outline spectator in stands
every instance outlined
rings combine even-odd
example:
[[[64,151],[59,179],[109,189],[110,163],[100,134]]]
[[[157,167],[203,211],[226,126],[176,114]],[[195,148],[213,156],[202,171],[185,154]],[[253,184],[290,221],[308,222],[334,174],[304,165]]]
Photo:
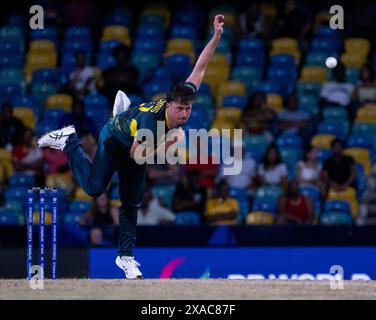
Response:
[[[282,159],[278,149],[275,144],[271,143],[269,146],[264,155],[258,168],[258,178],[261,185],[277,185],[283,188],[285,188],[287,184],[287,169],[286,165],[282,161]]]
[[[167,208],[163,207],[159,199],[154,197],[150,188],[146,188],[143,195],[143,200],[140,208],[138,212],[138,222],[137,220],[138,225],[151,225],[166,224],[170,224],[174,223],[176,218],[173,212]]]
[[[308,113],[299,109],[299,103],[297,95],[293,94],[288,97],[285,103],[286,109],[278,113],[277,117],[278,121],[278,127],[281,133],[301,133],[306,129],[307,129],[310,117]]]
[[[247,107],[243,111],[241,117],[241,125],[248,133],[253,134],[262,134],[269,138],[269,140],[272,139],[271,134],[266,130],[270,129],[272,123],[275,116],[275,112],[267,106],[266,101],[266,94],[262,92],[255,92],[250,96],[249,101]]]
[[[321,105],[329,104],[332,105],[337,105],[342,107],[345,106],[349,106],[351,102],[354,91],[354,85],[346,82],[346,68],[340,61],[337,66],[333,70],[333,75],[334,81],[330,81],[323,84],[321,90],[320,95],[321,99]]]
[[[94,13],[93,3],[88,0],[72,0],[65,6],[65,21],[67,25],[73,26],[80,25],[85,26],[89,25],[93,21]]]
[[[113,226],[119,224],[118,217],[118,210],[116,207],[112,206],[109,198],[107,194],[108,193],[104,193],[98,197],[94,198],[91,208],[82,216],[79,222],[81,226],[86,226],[90,228],[90,239],[92,244],[97,245],[101,245],[104,238],[107,239],[112,239],[113,230]]]
[[[66,172],[70,170],[69,168],[68,161],[66,154],[62,151],[57,149],[47,148],[43,148],[42,151],[44,163],[46,164],[45,168],[46,174],[50,174],[59,172],[60,173]]]
[[[26,129],[23,133],[20,143],[15,146],[12,151],[12,161],[15,172],[18,172],[35,176],[38,186],[43,182],[43,157],[41,149],[36,146],[37,138],[34,133],[31,129]]]
[[[294,180],[289,181],[287,190],[285,194],[280,199],[278,205],[278,212],[276,218],[276,224],[312,224],[315,218],[315,214],[313,206],[309,197],[300,194],[298,182]]]
[[[167,185],[171,184],[173,185],[177,184],[180,180],[182,175],[181,174],[181,166],[177,164],[173,165],[168,163],[164,164],[158,164],[156,163],[148,165],[147,171],[148,179],[152,185]]]
[[[18,142],[17,139],[22,136],[23,132],[24,132],[25,128],[21,120],[18,119],[13,116],[13,106],[9,103],[4,103],[2,106],[2,111],[0,117],[0,148],[6,148],[11,150],[14,145]]]
[[[274,38],[281,37],[288,37],[295,38],[299,41],[305,38],[309,32],[311,28],[311,15],[309,11],[295,0],[286,0],[283,5],[283,8],[280,10],[276,20],[274,31]]]
[[[376,103],[376,86],[373,67],[367,64],[361,68],[359,75],[359,84],[355,91],[355,98],[356,102],[362,106],[367,103]]]
[[[230,188],[226,181],[222,180],[217,185],[216,195],[213,197],[208,199],[206,205],[205,218],[205,222],[212,225],[227,224],[231,225],[236,224],[237,220],[237,216],[239,212],[239,204],[237,200],[229,196]]]
[[[84,133],[89,132],[95,136],[97,136],[97,129],[95,124],[93,120],[85,114],[84,109],[85,111],[85,105],[83,101],[84,100],[76,99],[73,104],[72,112],[63,116],[59,122],[59,127],[62,127],[70,125],[74,125],[79,137],[81,137]]]
[[[219,165],[217,159],[212,155],[208,152],[208,148],[202,143],[201,138],[197,138],[197,152],[190,152],[189,158],[185,167],[185,171],[189,172],[193,170],[199,172],[200,177],[198,182],[200,186],[207,188],[215,188],[215,179],[218,173]]]
[[[343,154],[343,143],[339,139],[335,139],[331,144],[332,155],[325,160],[321,173],[321,180],[323,181],[325,188],[325,194],[327,194],[330,188],[331,188],[337,191],[341,191],[345,190],[349,187],[354,185],[356,177],[356,168],[355,163],[353,158],[349,156]]]
[[[246,189],[250,191],[253,186],[253,180],[256,175],[256,164],[255,160],[251,158],[249,154],[244,151],[243,145],[239,145],[236,141],[233,146],[234,148],[234,156],[236,157],[239,152],[235,151],[239,148],[241,152],[241,156],[240,160],[242,164],[241,171],[238,175],[225,175],[223,170],[227,167],[234,167],[231,165],[221,164],[219,171],[219,173],[217,177],[219,182],[222,179],[228,183],[231,188]]]
[[[85,95],[89,94],[94,94],[98,91],[96,89],[95,76],[94,71],[92,67],[86,65],[86,54],[83,50],[78,50],[75,55],[76,59],[77,68],[71,72],[70,77],[69,87],[72,93],[76,98],[83,99]]]
[[[322,185],[320,179],[321,165],[317,161],[317,148],[312,148],[305,153],[303,161],[299,161],[296,167],[296,177],[297,181],[300,186],[311,186],[316,187],[321,189]]]
[[[83,131],[80,138],[80,142],[83,149],[86,154],[89,158],[89,159],[93,161],[98,145],[97,139],[95,137],[91,132],[87,131]]]
[[[258,37],[263,38],[267,35],[266,20],[265,15],[261,12],[260,7],[260,1],[253,1],[248,4],[247,9],[243,13],[239,15],[238,22],[238,28],[239,38],[246,37]]]
[[[103,78],[104,84],[102,89],[104,94],[112,101],[114,100],[118,90],[121,90],[128,94],[129,93],[135,94],[142,95],[142,90],[138,85],[139,75],[139,71],[136,66],[132,65],[130,62],[130,49],[124,45],[120,45],[115,47],[113,51],[113,55],[116,60],[116,65],[108,68],[103,71]]]
[[[202,218],[204,212],[206,200],[206,189],[198,184],[200,176],[198,170],[192,170],[187,172],[185,176],[182,180],[177,186],[173,198],[173,211],[176,213],[186,211],[193,211],[199,213]]]

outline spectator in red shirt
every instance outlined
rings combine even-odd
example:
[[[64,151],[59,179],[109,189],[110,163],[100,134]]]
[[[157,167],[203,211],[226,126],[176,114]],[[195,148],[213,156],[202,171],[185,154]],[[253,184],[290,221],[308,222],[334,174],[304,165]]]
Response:
[[[219,168],[219,164],[216,164],[215,158],[210,154],[209,155],[208,150],[204,150],[203,146],[199,137],[197,140],[197,152],[194,154],[190,154],[189,158],[185,167],[186,172],[188,173],[193,170],[198,171],[200,175],[199,180],[199,186],[206,188],[211,188],[211,189],[215,187],[215,179],[218,174]]]
[[[43,159],[44,161],[47,165],[47,174],[55,173],[60,172],[65,172],[69,170],[68,161],[66,154],[63,151],[55,149],[49,148],[43,148],[42,152],[43,154]]]
[[[298,182],[294,180],[289,181],[287,191],[285,195],[280,198],[278,206],[278,213],[276,219],[276,223],[281,224],[312,224],[314,221],[315,215],[313,207],[309,198],[305,196],[300,194]]]

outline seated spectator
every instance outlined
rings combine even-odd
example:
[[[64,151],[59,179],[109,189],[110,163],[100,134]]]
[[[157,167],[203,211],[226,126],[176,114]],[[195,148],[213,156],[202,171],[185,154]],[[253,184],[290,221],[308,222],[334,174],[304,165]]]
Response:
[[[75,53],[77,68],[70,73],[70,78],[69,87],[72,93],[76,98],[83,99],[85,95],[90,94],[94,94],[97,92],[96,88],[95,77],[94,71],[92,67],[86,65],[86,53],[80,50]]]
[[[285,188],[287,181],[287,169],[286,165],[282,161],[281,156],[277,147],[273,143],[269,145],[269,146],[264,155],[258,168],[258,178],[261,185],[276,185]]]
[[[310,198],[300,194],[299,190],[299,186],[297,181],[289,181],[287,190],[284,196],[281,197],[278,204],[278,211],[276,219],[276,224],[313,224],[315,217],[314,209],[311,202]]]
[[[38,185],[43,182],[43,157],[41,149],[36,146],[37,138],[34,133],[31,129],[26,129],[24,132],[19,144],[14,147],[12,151],[12,161],[15,172],[27,174],[35,176],[37,180]]]
[[[229,196],[230,189],[228,184],[223,180],[218,183],[217,187],[217,191],[215,196],[207,200],[206,206],[205,217],[205,222],[212,225],[228,224],[231,225],[236,224],[237,220],[237,216],[239,212],[239,204],[236,199]]]
[[[317,148],[311,148],[304,156],[303,161],[299,161],[296,168],[296,177],[297,181],[300,186],[312,186],[316,187],[321,188],[320,176],[321,166],[316,160],[317,154]]]
[[[333,77],[334,81],[330,81],[323,84],[320,92],[321,102],[322,105],[328,104],[332,105],[345,106],[349,106],[351,102],[354,91],[354,85],[346,82],[346,69],[344,65],[339,62],[337,66],[333,70]]]
[[[255,92],[250,96],[249,102],[247,106],[243,111],[241,117],[241,125],[246,131],[251,134],[265,134],[271,127],[275,114],[274,110],[268,107],[266,103],[266,97],[265,93],[259,92]]]
[[[361,68],[359,76],[360,83],[359,84],[355,91],[355,98],[356,100],[361,106],[367,103],[376,103],[376,86],[373,67],[367,64]]]
[[[72,112],[63,116],[59,122],[59,127],[62,127],[70,125],[74,125],[74,126],[79,137],[81,137],[84,132],[89,132],[95,136],[97,136],[97,129],[95,124],[93,120],[85,114],[84,110],[85,108],[84,102],[81,100],[75,100],[73,104]]]
[[[141,207],[138,212],[138,222],[137,220],[138,225],[151,225],[166,224],[170,224],[174,223],[176,218],[173,212],[167,208],[163,207],[159,199],[158,198],[154,198],[151,189],[147,188],[144,192]]]
[[[89,25],[93,21],[94,13],[93,3],[88,0],[71,0],[65,7],[65,20],[66,24],[71,26],[84,25]]]
[[[343,191],[350,187],[354,187],[354,183],[356,178],[356,166],[353,158],[349,156],[343,154],[343,143],[339,140],[335,139],[331,144],[332,155],[325,160],[321,173],[321,178],[324,184],[326,193],[332,188],[337,191]]]
[[[295,0],[285,0],[282,8],[281,8],[277,17],[274,29],[274,37],[288,37],[297,38],[299,41],[305,38],[308,34],[311,28],[311,14],[306,8],[301,5]]]
[[[267,34],[266,19],[265,15],[261,12],[260,7],[260,1],[257,1],[248,3],[247,9],[243,13],[239,15],[238,22],[238,28],[239,38],[248,37],[256,37],[265,38]]]
[[[113,226],[119,224],[118,208],[111,206],[111,204],[107,193],[104,193],[98,197],[94,198],[91,208],[82,216],[79,222],[80,225],[90,227],[90,237],[91,243],[95,245],[99,245],[104,244],[103,239],[111,240],[109,242],[110,245],[113,235]]]
[[[298,98],[295,94],[289,96],[285,104],[286,108],[278,113],[277,117],[278,121],[278,126],[279,130],[283,133],[300,133],[306,129],[307,129],[310,117],[308,113],[299,109],[299,103]]]
[[[48,148],[44,148],[42,149],[43,159],[46,164],[46,168],[45,169],[47,174],[57,173],[57,172],[61,173],[69,171],[68,159],[66,154],[62,151],[57,149]]]
[[[246,189],[251,191],[251,187],[253,186],[253,180],[256,175],[256,163],[254,159],[252,159],[250,155],[246,153],[242,145],[241,146],[235,143],[234,146],[234,153],[235,157],[239,152],[235,152],[238,147],[241,151],[241,158],[237,160],[241,161],[241,173],[234,175],[225,175],[224,170],[226,168],[230,168],[234,166],[233,164],[229,165],[221,164],[219,171],[218,178],[218,182],[222,179],[228,183],[231,188]]]
[[[200,176],[198,184],[202,187],[207,188],[215,188],[215,177],[218,175],[219,165],[214,156],[208,153],[208,149],[202,143],[201,138],[197,138],[197,152],[191,152],[189,156],[188,160],[185,166],[185,170],[187,173],[193,170],[198,172]]]
[[[95,154],[97,150],[98,144],[97,140],[92,133],[91,133],[87,131],[82,131],[81,135],[80,140],[81,145],[84,151],[90,160],[93,161]]]
[[[198,182],[200,177],[198,170],[192,170],[187,172],[185,177],[182,180],[177,186],[173,198],[173,211],[176,213],[184,211],[193,211],[198,213],[202,216],[204,212],[206,199],[206,190],[204,187],[200,186]]]
[[[168,163],[164,164],[158,164],[157,163],[148,165],[147,169],[147,173],[149,181],[153,185],[171,185],[169,184],[175,185],[180,181],[181,177],[181,166],[177,164],[173,165]]]
[[[22,122],[18,119],[13,116],[13,106],[9,103],[5,103],[2,105],[2,109],[0,117],[0,148],[6,148],[10,151],[14,145],[18,143],[17,139],[23,135],[25,128]]]
[[[132,65],[130,62],[130,49],[123,45],[114,48],[113,55],[117,62],[115,66],[105,69],[102,74],[104,83],[102,88],[103,94],[107,96],[110,101],[114,101],[116,95],[118,90],[122,90],[127,94],[131,93],[133,94],[142,95],[142,90],[138,85],[139,75],[139,71],[136,66]]]

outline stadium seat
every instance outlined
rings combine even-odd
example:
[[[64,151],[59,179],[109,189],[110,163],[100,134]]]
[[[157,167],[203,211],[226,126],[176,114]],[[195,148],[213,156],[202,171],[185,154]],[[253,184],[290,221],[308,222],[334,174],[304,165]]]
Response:
[[[336,122],[341,121],[339,122],[347,121],[348,117],[347,110],[343,108],[339,107],[325,107],[323,111],[323,117],[325,121],[331,121]]]
[[[15,26],[5,26],[1,28],[0,29],[0,39],[3,40],[23,40],[24,38],[24,33],[22,29],[22,28]]]
[[[233,94],[229,94],[231,95],[225,95],[222,100],[221,105],[223,107],[233,107],[243,109],[246,107],[247,103],[247,98],[243,95]]]
[[[351,214],[351,207],[349,203],[350,202],[339,200],[328,200],[330,201],[326,201],[324,207],[324,211],[337,211],[349,214],[350,216]]]
[[[12,175],[9,179],[9,186],[12,187],[26,187],[24,188],[34,187],[35,185],[35,180],[34,176],[20,173],[19,173]]]
[[[334,189],[330,189],[329,191],[328,200],[341,200],[346,201],[350,204],[353,217],[357,216],[358,212],[358,209],[357,194],[355,189],[350,187],[343,191],[335,191]]]
[[[345,53],[341,55],[340,59],[342,63],[347,67],[345,68],[360,68],[364,65],[365,61],[366,58],[361,55],[362,54],[356,53]]]
[[[357,147],[353,147],[351,148],[347,148],[344,150],[344,154],[353,157],[356,162],[362,165],[365,173],[368,177],[371,173],[371,164],[372,164],[369,150],[365,148]]]
[[[92,199],[82,188],[79,187],[75,189],[74,195],[74,199],[76,200],[87,201],[91,201]]]
[[[312,137],[311,143],[313,147],[323,149],[330,149],[331,146],[331,142],[336,138],[335,135],[331,134],[317,134]]]
[[[293,55],[289,54],[275,54],[270,57],[270,66],[273,67],[291,67],[295,68],[295,58]]]
[[[301,194],[306,196],[309,197],[314,207],[316,216],[320,216],[321,212],[321,192],[319,188],[317,187],[312,186],[308,186],[302,185],[299,189]]]
[[[302,140],[300,136],[295,134],[283,134],[277,138],[276,143],[279,148],[284,147],[296,148],[298,149],[302,147]]]
[[[68,94],[62,94],[58,93],[56,94],[48,95],[46,103],[47,108],[59,108],[64,110],[67,112],[71,112],[72,108],[73,100],[72,96]]]
[[[252,211],[260,211],[269,213],[274,215],[276,213],[277,209],[277,203],[263,202],[261,202],[255,201],[252,207]]]
[[[247,215],[245,220],[246,224],[255,225],[268,225],[273,224],[274,220],[274,216],[272,213],[259,211],[253,211],[255,212],[251,212]]]
[[[300,81],[303,81],[316,82],[321,84],[327,81],[328,81],[328,75],[326,69],[322,67],[312,66],[305,66],[307,67],[303,67],[301,74]]]
[[[127,46],[131,46],[131,41],[128,28],[124,26],[120,25],[113,25],[111,26],[106,26],[103,31],[103,34],[101,40],[117,40],[121,42]]]
[[[264,154],[270,142],[262,135],[251,134],[247,134],[244,139],[244,141],[245,151],[258,163]]]
[[[298,47],[298,43],[296,39],[283,37],[284,38],[279,38],[272,40],[272,47],[271,51],[274,53],[290,53],[294,52],[299,51]]]
[[[10,84],[12,85],[22,83],[24,80],[24,76],[22,68],[14,68],[8,67],[10,68],[6,68],[0,69],[0,83],[3,84]]]
[[[171,207],[172,205],[172,200],[173,196],[176,186],[174,185],[157,185],[153,187],[152,188],[152,192],[155,197],[160,198],[162,199],[164,203],[167,207]]]
[[[238,81],[228,81],[219,85],[218,90],[218,94],[216,97],[218,106],[220,105],[224,96],[231,95],[236,95],[245,96],[246,94],[246,88],[244,84],[242,82]]]
[[[352,225],[353,221],[352,216],[345,213],[339,212],[325,212],[321,215],[320,220],[320,224],[327,225]]]
[[[29,108],[19,107],[17,107],[13,109],[14,118],[15,117],[22,121],[25,126],[29,128],[34,129],[36,125],[36,118],[35,118],[33,110]]]
[[[85,26],[70,26],[65,29],[64,36],[64,42],[77,41],[91,42],[90,41],[92,36],[91,35],[91,31],[89,27]]]
[[[46,186],[51,187],[62,189],[64,190],[66,194],[70,194],[73,190],[75,186],[74,184],[72,175],[71,175],[67,173],[52,173],[47,175],[46,180]]]
[[[344,41],[345,46],[345,51],[351,53],[355,53],[359,54],[365,58],[368,56],[370,49],[370,42],[368,39],[362,38],[349,38]]]
[[[73,200],[69,205],[69,206],[68,210],[71,212],[84,213],[89,210],[90,206],[91,206],[91,202],[89,201],[85,201]]]
[[[196,212],[177,212],[176,215],[176,222],[175,220],[176,225],[199,225],[200,223],[200,215]]]
[[[31,41],[30,44],[28,54],[39,53],[46,54],[56,54],[56,50],[54,42],[47,40],[33,40],[35,41]]]
[[[265,55],[262,53],[248,53],[244,54],[239,52],[236,56],[235,63],[235,67],[246,67],[263,68],[263,67],[265,63]]]
[[[298,95],[300,96],[305,94],[309,94],[316,95],[318,96],[321,90],[321,84],[316,82],[311,82],[307,81],[301,82],[300,81],[297,83],[297,87]]]
[[[346,129],[343,123],[337,122],[322,122],[318,124],[317,133],[320,134],[330,134],[334,135],[338,138],[342,140],[344,140],[344,139],[346,135],[345,129]]]
[[[52,42],[56,42],[57,40],[57,31],[55,27],[52,27],[48,26],[50,27],[45,27],[41,29],[39,29],[31,30],[30,34],[30,38],[32,41],[43,40],[48,40]]]

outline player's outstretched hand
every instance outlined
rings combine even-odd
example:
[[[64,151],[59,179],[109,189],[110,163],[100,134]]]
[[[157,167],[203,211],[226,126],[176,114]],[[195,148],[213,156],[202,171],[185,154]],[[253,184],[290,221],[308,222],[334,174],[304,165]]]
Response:
[[[214,17],[214,23],[213,21],[215,35],[220,36],[222,36],[223,32],[224,19],[224,15],[220,14],[219,14]]]

